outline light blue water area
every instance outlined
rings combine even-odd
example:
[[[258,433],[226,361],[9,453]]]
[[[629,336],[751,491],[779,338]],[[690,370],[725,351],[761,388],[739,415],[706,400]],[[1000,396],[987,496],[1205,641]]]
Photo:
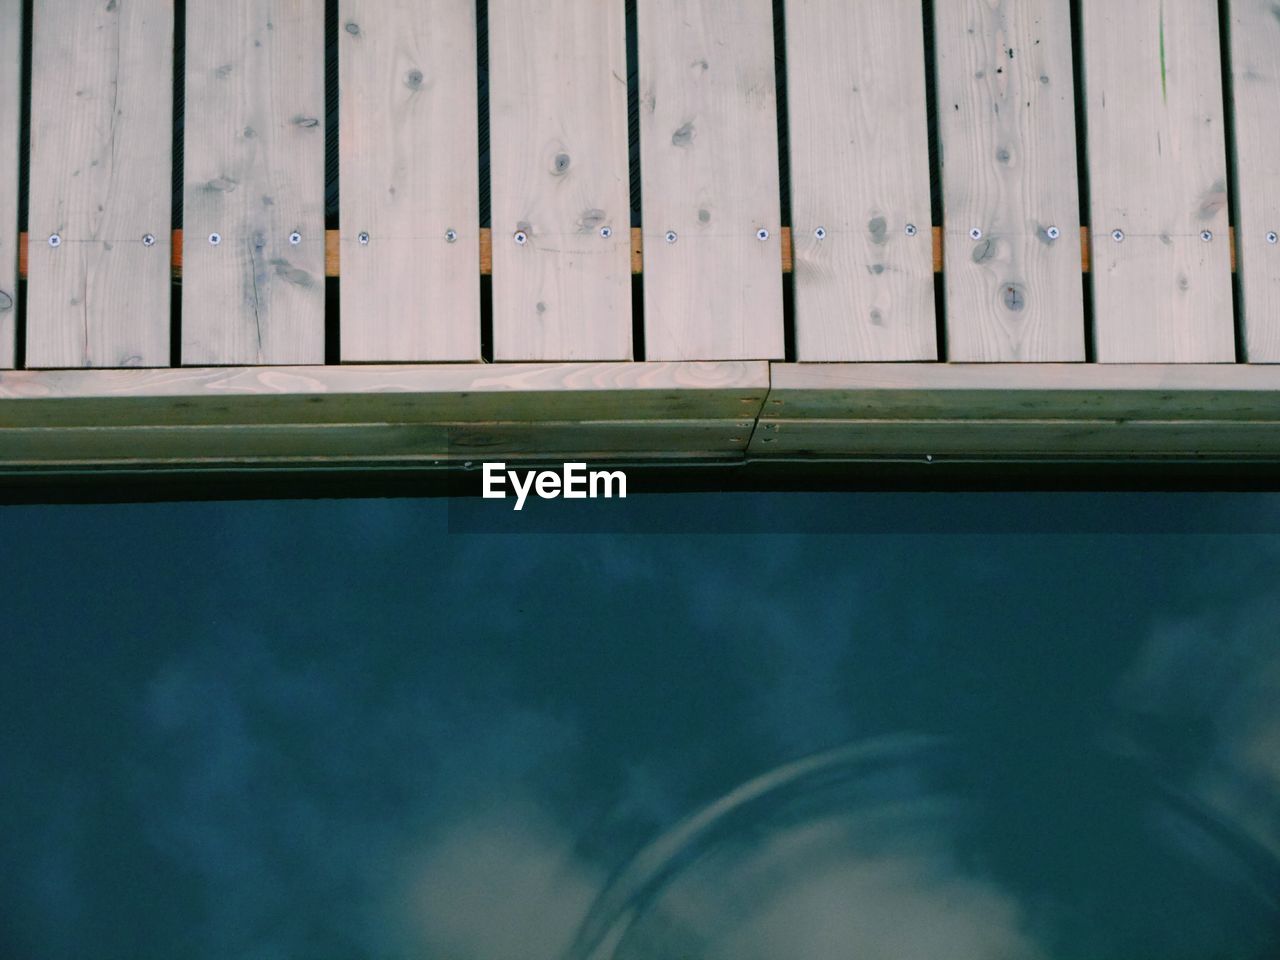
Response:
[[[611,503],[613,532],[546,533],[548,516],[575,530],[571,505],[470,533],[444,501],[393,500],[0,508],[0,952],[2,958],[449,958],[487,960],[954,958],[1184,960],[1280,957],[1280,497],[992,498],[688,495]]]

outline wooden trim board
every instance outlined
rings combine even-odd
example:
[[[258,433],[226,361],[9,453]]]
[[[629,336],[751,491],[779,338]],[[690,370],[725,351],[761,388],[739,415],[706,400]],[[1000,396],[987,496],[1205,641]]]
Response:
[[[749,451],[751,456],[796,458],[957,456],[982,459],[1019,458],[1023,459],[1233,456],[1280,459],[1280,367],[1204,364],[1199,365],[992,364],[773,364],[771,390]]]
[[[589,363],[170,369],[99,371],[17,371],[0,373],[0,468],[69,468],[107,464],[138,466],[306,463],[310,464],[462,461],[479,458],[712,459],[741,458],[768,390],[766,362],[666,363]]]
[[[562,363],[30,371],[0,371],[0,472],[71,471],[110,465],[132,470],[175,467],[236,469],[260,464],[308,467],[446,464],[495,458],[531,460],[718,461],[953,457],[967,460],[1142,459],[1244,458],[1280,463],[1280,366],[882,363],[811,364],[730,362]]]

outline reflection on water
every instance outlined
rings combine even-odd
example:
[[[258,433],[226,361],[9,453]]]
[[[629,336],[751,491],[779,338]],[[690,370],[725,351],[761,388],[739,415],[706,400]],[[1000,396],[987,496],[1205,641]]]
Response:
[[[314,960],[1276,960],[1280,942],[1280,537],[1146,536],[444,536],[442,506],[386,504],[222,504],[0,512],[0,567],[5,647],[0,679],[0,960],[72,958]],[[785,520],[811,501],[785,498],[756,504]]]
[[[1235,957],[1273,957],[1280,927],[1280,865],[1250,841],[1136,771],[1117,764],[1101,778],[1057,784],[1097,817],[1091,832],[1059,836],[1060,824],[1041,820],[1053,802],[1023,785],[998,782],[1002,773],[952,745],[921,738],[902,738],[829,752],[784,766],[745,784],[680,824],[646,848],[600,893],[565,960],[659,960],[663,958],[839,960],[856,956],[904,960],[1077,957],[1205,957],[1221,955],[1226,943]],[[1118,868],[1139,884],[1116,886],[1106,874]],[[1002,816],[991,818],[989,799],[1004,794]],[[1117,829],[1123,833],[1123,850],[1105,838]]]

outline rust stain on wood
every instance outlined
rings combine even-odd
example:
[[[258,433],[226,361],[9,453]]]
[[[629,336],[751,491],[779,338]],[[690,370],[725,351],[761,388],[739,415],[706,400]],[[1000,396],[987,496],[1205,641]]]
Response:
[[[327,230],[325,238],[325,277],[338,277],[340,273],[340,243],[338,230]],[[492,236],[490,228],[480,228],[480,274],[487,276],[492,274]],[[631,262],[632,274],[643,274],[643,247],[641,228],[631,228]],[[174,230],[172,236],[172,275],[176,280],[182,277],[183,246],[183,230]],[[792,273],[794,268],[791,228],[783,226],[781,238],[782,273]],[[935,272],[942,273],[944,260],[943,231],[941,227],[934,226],[933,231],[933,266]],[[1080,227],[1080,238],[1083,272],[1088,273],[1091,268],[1089,227]],[[18,250],[20,278],[26,279],[28,259],[28,234],[20,233]],[[1231,266],[1232,273],[1237,271],[1236,237],[1234,226],[1229,233]]]

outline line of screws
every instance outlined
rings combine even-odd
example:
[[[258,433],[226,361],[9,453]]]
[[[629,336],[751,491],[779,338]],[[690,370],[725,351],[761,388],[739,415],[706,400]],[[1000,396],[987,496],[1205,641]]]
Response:
[[[55,232],[48,237],[48,246],[56,249],[62,245],[62,237]],[[1059,239],[1062,231],[1056,226],[1049,226],[1045,232],[1050,241]],[[144,246],[150,248],[158,242],[155,234],[147,233],[141,238]],[[1280,235],[1270,230],[1265,236],[1266,242],[1271,245],[1280,244]],[[1118,228],[1111,232],[1112,241],[1119,243],[1127,239],[1124,231]],[[527,244],[528,237],[525,231],[517,231],[514,235],[514,241],[519,245]],[[970,238],[975,241],[983,239],[983,230],[974,226],[969,232]],[[448,229],[444,235],[447,243],[454,243],[459,239],[456,230]],[[361,231],[357,237],[359,244],[366,246],[371,242],[369,232]],[[815,239],[821,241],[827,238],[827,228],[819,226],[814,232]],[[906,224],[904,232],[909,238],[918,235],[918,228],[913,224]],[[613,231],[610,226],[602,226],[598,234],[604,239],[611,239]],[[221,235],[215,232],[209,235],[208,241],[213,247],[222,243]],[[301,244],[302,236],[296,231],[289,235],[289,243],[294,246]],[[762,242],[769,240],[770,234],[766,228],[760,228],[755,236]],[[665,236],[666,243],[673,244],[677,242],[679,236],[675,231],[668,231]],[[1212,242],[1213,232],[1207,229],[1200,232],[1200,239],[1205,242]]]

